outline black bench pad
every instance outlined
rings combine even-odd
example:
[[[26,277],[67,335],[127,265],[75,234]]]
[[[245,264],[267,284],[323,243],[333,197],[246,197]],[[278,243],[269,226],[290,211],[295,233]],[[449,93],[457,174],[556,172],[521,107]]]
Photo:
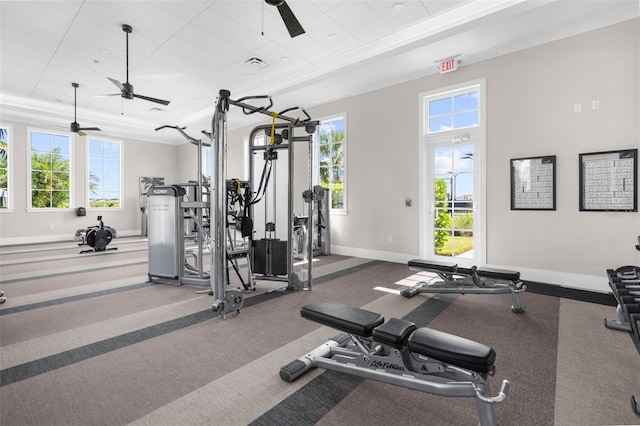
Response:
[[[365,310],[329,301],[316,301],[301,307],[301,316],[319,323],[325,325],[332,327],[345,332],[365,337],[371,337],[373,329],[384,322],[384,316],[380,314]]]
[[[373,330],[373,338],[376,342],[388,344],[397,348],[400,348],[404,346],[409,335],[417,328],[415,324],[405,320],[395,318],[391,318],[387,321]]]
[[[408,261],[408,266],[412,268],[430,271],[434,271],[460,275],[471,275],[475,270],[480,277],[516,282],[520,280],[520,273],[516,271],[512,271],[493,268],[466,268],[458,266],[456,263],[431,261],[428,261],[420,259],[413,259]]]
[[[428,261],[420,259],[413,259],[408,261],[408,266],[414,268],[436,271],[440,272],[455,273],[457,268],[457,263]]]
[[[407,346],[409,350],[435,359],[450,364],[454,365],[483,374],[490,372],[495,362],[496,354],[494,350],[486,345],[457,336],[427,328],[419,328],[408,337]]]
[[[484,268],[480,269],[477,269],[478,276],[492,279],[496,279],[516,282],[520,280],[520,273],[516,271],[503,270],[499,269],[491,268]]]

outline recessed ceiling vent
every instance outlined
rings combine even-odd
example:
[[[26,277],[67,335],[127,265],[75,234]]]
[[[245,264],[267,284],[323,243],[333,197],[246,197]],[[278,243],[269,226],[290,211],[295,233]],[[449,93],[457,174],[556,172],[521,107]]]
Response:
[[[254,69],[261,69],[266,67],[269,65],[265,61],[259,58],[254,56],[244,60],[243,63],[244,64]]]

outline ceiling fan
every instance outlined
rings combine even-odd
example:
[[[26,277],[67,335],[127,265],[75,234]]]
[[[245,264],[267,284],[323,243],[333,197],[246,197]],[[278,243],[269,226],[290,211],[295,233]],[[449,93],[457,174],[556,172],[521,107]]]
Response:
[[[305,31],[287,4],[285,0],[265,0],[265,3],[272,6],[276,6],[280,14],[289,33],[291,38],[293,38],[297,36],[305,33]]]
[[[165,105],[169,105],[170,101],[160,99],[137,94],[134,93],[134,88],[129,82],[129,51],[128,36],[132,31],[132,26],[123,23],[122,29],[126,34],[126,81],[123,83],[115,79],[107,77],[109,80],[121,90],[121,94],[114,94],[111,96],[120,96],[125,99],[132,99],[137,98]]]
[[[77,121],[76,114],[76,95],[77,89],[80,85],[77,83],[71,83],[74,88],[74,121],[70,125],[70,131],[76,133],[77,133],[81,136],[85,136],[87,134],[83,131],[101,131],[101,129],[97,127],[86,127],[82,128]]]

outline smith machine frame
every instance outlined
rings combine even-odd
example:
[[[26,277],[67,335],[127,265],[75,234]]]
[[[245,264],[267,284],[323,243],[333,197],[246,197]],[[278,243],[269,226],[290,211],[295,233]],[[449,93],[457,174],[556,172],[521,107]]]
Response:
[[[256,148],[252,146],[250,156],[256,150],[263,150],[265,159],[277,155],[276,151],[287,148],[289,154],[288,175],[288,225],[287,273],[288,289],[296,289],[311,290],[312,280],[313,232],[307,232],[306,276],[303,280],[293,271],[291,245],[293,221],[293,142],[307,142],[309,147],[309,188],[303,192],[302,197],[307,206],[309,219],[313,217],[315,193],[312,189],[311,171],[312,163],[312,136],[319,122],[311,120],[309,116],[304,119],[290,117],[284,114],[298,108],[287,109],[279,113],[269,110],[274,105],[270,96],[252,96],[234,100],[230,98],[230,90],[220,90],[212,122],[211,163],[211,180],[212,189],[211,212],[214,220],[211,224],[212,254],[212,263],[210,284],[214,299],[212,310],[219,313],[220,318],[226,318],[226,314],[241,309],[243,302],[243,291],[234,289],[227,289],[226,271],[227,265],[227,192],[226,169],[227,135],[227,115],[230,105],[240,107],[245,115],[259,113],[272,117],[273,122],[272,126],[260,126],[251,133],[250,145],[257,130],[269,132],[270,140],[264,147]],[[245,102],[252,100],[266,100],[267,106],[255,106]],[[308,135],[302,136],[294,136],[295,128],[303,128]],[[285,123],[275,123],[276,118]],[[278,279],[264,276],[263,279]],[[288,139],[288,143],[282,143],[283,139]]]

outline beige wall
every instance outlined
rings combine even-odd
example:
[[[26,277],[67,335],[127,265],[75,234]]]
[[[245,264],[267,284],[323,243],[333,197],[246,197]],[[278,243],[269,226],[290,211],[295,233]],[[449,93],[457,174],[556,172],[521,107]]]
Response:
[[[87,206],[86,191],[86,138],[73,135],[73,168],[72,173],[73,185],[72,189],[73,209],[58,211],[40,211],[27,209],[27,197],[28,131],[30,125],[17,122],[2,122],[12,127],[11,150],[13,157],[13,166],[11,194],[14,199],[11,211],[0,211],[0,245],[54,241],[72,240],[77,229],[95,225],[97,216],[102,214],[105,224],[115,228],[119,235],[139,235],[141,228],[141,213],[139,207],[139,176],[164,177],[166,182],[174,182],[177,178],[177,146],[117,138],[112,139],[123,141],[123,208],[111,210],[101,209],[87,209],[87,217],[76,217],[75,207]],[[99,135],[104,138],[109,139],[108,135]],[[48,129],[40,127],[33,127],[42,130]]]
[[[431,76],[313,108],[307,109],[314,119],[338,113],[347,113],[348,215],[331,215],[332,243],[339,252],[400,261],[416,256],[419,251],[418,220],[418,187],[419,93],[446,87],[482,78],[486,78],[487,118],[486,192],[487,215],[487,264],[520,270],[525,278],[606,292],[605,269],[640,263],[640,257],[633,247],[640,232],[640,213],[578,212],[578,154],[640,147],[639,63],[640,47],[640,19],[627,22],[461,68],[453,73]],[[510,211],[509,159],[540,155],[557,155],[557,211]],[[250,128],[231,131],[229,140],[249,134]],[[592,100],[600,100],[600,109],[591,110]],[[574,113],[575,103],[582,103],[582,112]],[[405,207],[405,198],[413,199],[413,207]]]

